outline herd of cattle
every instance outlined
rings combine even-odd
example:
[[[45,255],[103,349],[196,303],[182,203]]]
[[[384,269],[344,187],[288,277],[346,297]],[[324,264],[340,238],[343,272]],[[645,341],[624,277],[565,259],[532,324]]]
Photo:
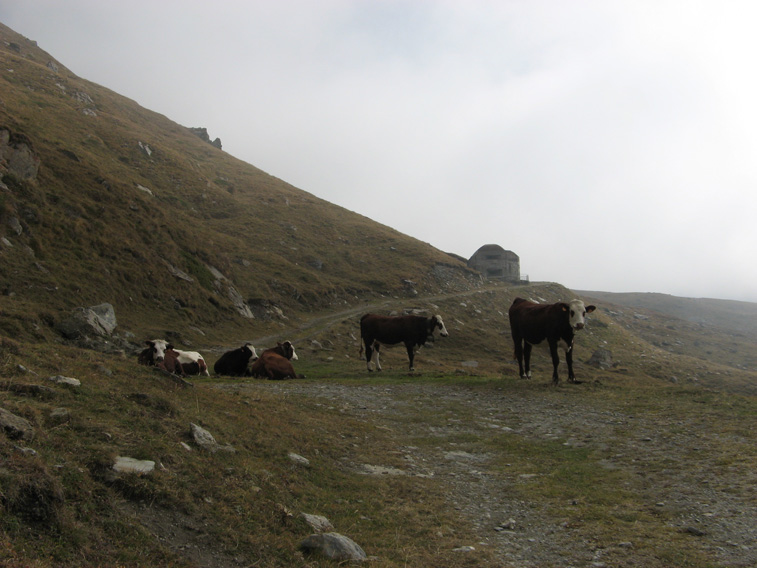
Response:
[[[584,328],[586,314],[597,309],[592,305],[586,306],[579,300],[549,304],[541,304],[516,297],[508,312],[514,347],[514,358],[518,360],[519,376],[525,379],[531,379],[530,357],[533,345],[547,341],[553,365],[552,383],[559,384],[558,368],[559,364],[558,346],[565,351],[569,382],[576,382],[572,361],[572,350],[575,332]],[[447,338],[448,332],[440,315],[428,317],[415,315],[389,316],[366,314],[360,319],[361,343],[360,354],[364,351],[368,371],[382,371],[379,359],[381,346],[404,345],[407,351],[410,371],[414,371],[414,358],[417,350],[438,335]],[[288,340],[258,354],[251,342],[225,353],[214,364],[214,374],[239,377],[246,376],[277,380],[298,378],[290,361],[298,359],[293,344]],[[179,350],[165,340],[146,341],[147,347],[139,354],[138,363],[145,365],[152,365],[175,375],[209,375],[207,364],[199,352]]]

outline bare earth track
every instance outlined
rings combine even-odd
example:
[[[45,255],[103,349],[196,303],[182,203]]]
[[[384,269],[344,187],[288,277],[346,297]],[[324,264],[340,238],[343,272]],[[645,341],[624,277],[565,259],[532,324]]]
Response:
[[[580,524],[552,514],[545,506],[520,498],[518,488],[550,473],[523,469],[485,442],[499,433],[539,443],[552,443],[587,450],[597,456],[597,468],[622,474],[626,490],[633,492],[651,517],[660,518],[677,538],[695,539],[703,554],[720,566],[757,566],[757,501],[755,493],[757,473],[734,462],[724,466],[725,457],[707,450],[711,447],[723,447],[723,433],[714,434],[708,427],[706,415],[671,419],[664,413],[635,415],[631,406],[598,403],[596,395],[590,408],[581,399],[604,388],[599,384],[524,389],[515,397],[513,392],[410,380],[375,385],[297,381],[226,385],[226,388],[260,390],[309,399],[312,403],[364,420],[391,432],[407,466],[400,468],[384,467],[381,463],[351,465],[361,473],[430,476],[447,486],[450,505],[475,527],[479,542],[461,543],[461,555],[481,547],[492,547],[503,566],[535,567],[604,566],[667,566],[669,561],[644,546],[645,528],[641,520],[637,537],[614,541],[611,528],[605,540],[585,538]],[[733,433],[733,447],[750,443],[741,434]],[[580,506],[565,494],[563,507]],[[420,411],[425,419],[416,419]]]

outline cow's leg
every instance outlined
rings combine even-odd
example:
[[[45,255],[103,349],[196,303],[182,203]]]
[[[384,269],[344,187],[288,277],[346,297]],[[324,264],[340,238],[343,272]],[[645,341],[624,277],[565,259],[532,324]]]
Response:
[[[519,378],[527,378],[524,372],[523,361],[523,340],[514,338],[514,355],[518,363],[519,371]]]
[[[366,363],[368,372],[373,372],[372,363],[371,363],[373,356],[373,350],[372,343],[366,340],[365,343]]]
[[[565,357],[568,370],[568,381],[571,383],[577,383],[577,381],[573,370],[573,366],[572,349],[568,349],[566,352]]]
[[[406,349],[408,354],[409,362],[409,370],[410,372],[414,371],[414,359],[415,353],[414,348],[414,344],[409,343],[405,343]]]
[[[377,372],[382,370],[380,363],[380,344],[376,341],[373,346],[373,361],[375,364]]]
[[[522,378],[531,379],[532,377],[531,368],[530,364],[531,354],[533,346],[529,342],[524,341],[523,353],[524,359],[524,369],[525,373]]]
[[[553,373],[552,380],[554,385],[559,384],[558,365],[559,367],[559,358],[557,342],[549,340],[549,346],[550,354],[552,359],[553,367]]]

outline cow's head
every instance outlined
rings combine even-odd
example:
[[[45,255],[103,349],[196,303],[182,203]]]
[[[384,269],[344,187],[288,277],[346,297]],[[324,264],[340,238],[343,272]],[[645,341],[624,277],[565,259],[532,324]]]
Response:
[[[441,316],[437,314],[433,316],[430,320],[429,325],[430,331],[429,335],[434,336],[438,330],[440,337],[448,337],[448,332],[445,326]]]
[[[165,351],[174,347],[164,340],[157,339],[150,341],[149,340],[145,342],[147,346],[151,348],[154,362],[157,363],[163,361],[165,357]]]
[[[284,343],[278,343],[278,345],[282,350],[286,358],[290,360],[298,360],[298,357],[295,351],[293,344],[289,341],[285,341]]]
[[[257,359],[258,357],[257,353],[253,344],[248,342],[244,346],[243,344],[243,349],[247,349],[251,353],[250,356],[250,360]]]
[[[585,324],[585,318],[586,314],[592,312],[596,309],[594,305],[585,306],[582,300],[575,299],[568,303],[563,305],[563,310],[567,311],[570,326],[574,329],[579,330],[584,328]]]

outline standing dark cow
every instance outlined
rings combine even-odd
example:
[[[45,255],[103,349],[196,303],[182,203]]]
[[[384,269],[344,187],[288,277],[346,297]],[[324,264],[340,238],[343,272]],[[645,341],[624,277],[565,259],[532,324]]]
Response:
[[[247,372],[250,360],[258,357],[253,345],[248,342],[239,348],[226,352],[218,359],[214,365],[214,372],[219,375],[236,376],[244,376]]]
[[[360,353],[362,354],[364,344],[368,372],[372,371],[372,363],[375,362],[377,371],[381,371],[379,358],[381,345],[391,346],[403,343],[406,347],[409,360],[409,370],[413,372],[415,351],[424,345],[429,338],[433,339],[433,335],[437,330],[442,337],[447,337],[448,333],[441,316],[437,315],[430,317],[412,315],[398,316],[385,316],[373,314],[365,314],[360,321],[362,343]]]
[[[520,298],[515,298],[509,310],[510,325],[519,367],[519,373],[522,378],[531,379],[530,359],[532,346],[547,340],[553,364],[553,384],[559,384],[558,368],[559,364],[558,345],[565,350],[565,357],[568,369],[569,382],[576,382],[572,362],[572,351],[575,331],[583,329],[585,325],[585,315],[597,309],[593,305],[585,306],[581,300],[573,300],[569,303],[539,304]]]

